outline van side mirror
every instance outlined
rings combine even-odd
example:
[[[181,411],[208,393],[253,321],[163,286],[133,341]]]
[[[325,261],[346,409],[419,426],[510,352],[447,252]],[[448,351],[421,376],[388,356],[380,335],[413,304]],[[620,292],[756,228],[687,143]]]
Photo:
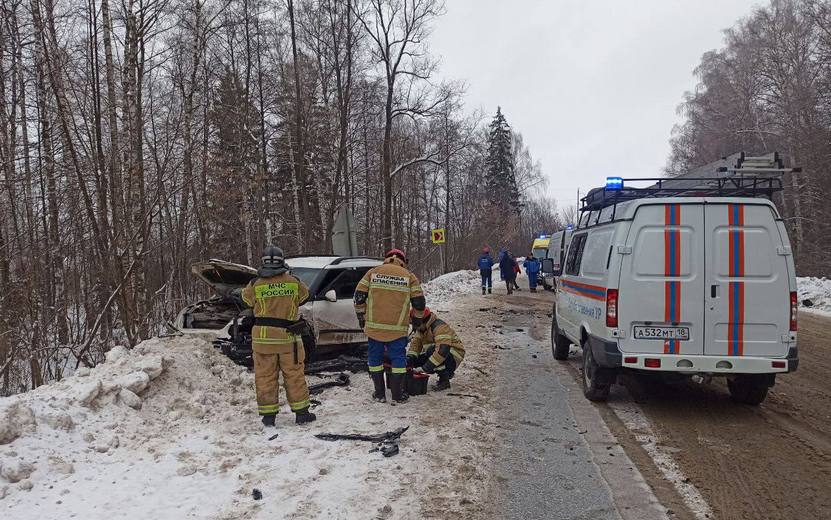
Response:
[[[324,296],[327,301],[334,303],[338,300],[336,291],[334,289],[330,289],[330,290],[326,292]]]
[[[546,258],[542,260],[542,272],[546,274],[553,274],[554,270],[554,266],[553,259],[549,258]]]

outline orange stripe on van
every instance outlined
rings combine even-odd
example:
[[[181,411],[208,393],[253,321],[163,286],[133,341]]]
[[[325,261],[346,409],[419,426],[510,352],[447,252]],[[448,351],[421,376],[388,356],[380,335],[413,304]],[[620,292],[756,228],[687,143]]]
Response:
[[[605,302],[607,287],[590,285],[577,282],[568,281],[561,278],[560,283],[561,289],[574,294]]]
[[[678,227],[681,221],[681,206],[677,204],[666,204],[665,209],[665,229],[664,233],[665,245],[665,277],[670,278],[676,278],[680,277],[681,251],[681,235]],[[676,279],[672,280],[668,279],[665,283],[665,314],[664,318],[667,323],[680,323],[681,309],[681,281]],[[664,344],[664,353],[671,354],[680,354],[680,340],[666,340]]]
[[[743,356],[744,337],[743,339],[745,310],[745,284],[741,279],[745,274],[745,249],[743,228],[744,224],[744,206],[739,204],[729,204],[728,208],[729,238],[729,274],[730,278],[728,304],[728,355],[737,356]]]

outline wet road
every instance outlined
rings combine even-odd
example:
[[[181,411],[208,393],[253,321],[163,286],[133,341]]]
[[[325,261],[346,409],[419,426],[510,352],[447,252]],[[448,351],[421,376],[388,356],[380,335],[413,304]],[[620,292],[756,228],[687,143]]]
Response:
[[[609,432],[596,409],[585,400],[571,377],[555,365],[548,343],[547,294],[521,294],[500,301],[486,311],[479,310],[497,332],[498,345],[482,346],[496,349],[499,369],[494,368],[496,393],[500,398],[497,422],[501,427],[497,433],[500,449],[495,454],[492,496],[497,497],[497,517],[509,519],[592,519],[665,518],[663,510],[621,448]]]

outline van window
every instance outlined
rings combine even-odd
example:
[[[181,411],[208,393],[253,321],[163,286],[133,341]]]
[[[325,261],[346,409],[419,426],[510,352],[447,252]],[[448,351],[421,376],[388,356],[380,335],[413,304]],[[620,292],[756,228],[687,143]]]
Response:
[[[583,256],[586,258],[582,263],[582,275],[590,277],[604,277],[607,269],[607,260],[609,256],[609,248],[613,232],[612,228],[593,232],[586,240]]]
[[[566,274],[575,276],[579,275],[580,265],[587,236],[586,233],[578,236],[573,237],[566,264]]]

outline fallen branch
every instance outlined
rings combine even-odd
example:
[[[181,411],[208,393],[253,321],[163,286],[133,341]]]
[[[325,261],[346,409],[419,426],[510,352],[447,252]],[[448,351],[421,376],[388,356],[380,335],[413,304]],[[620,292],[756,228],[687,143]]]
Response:
[[[469,394],[453,393],[447,393],[446,395],[450,396],[463,397],[473,398],[476,399],[480,399],[480,396],[476,395]]]

